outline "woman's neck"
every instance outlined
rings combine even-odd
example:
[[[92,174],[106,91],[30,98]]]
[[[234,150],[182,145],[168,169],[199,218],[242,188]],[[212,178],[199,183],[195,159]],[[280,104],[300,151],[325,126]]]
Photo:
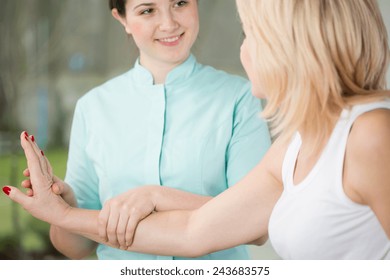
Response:
[[[152,62],[148,60],[142,59],[142,56],[140,59],[140,64],[148,70],[152,74],[154,82],[154,84],[164,84],[169,73],[171,71],[179,65],[183,63],[185,61],[180,61],[176,63],[169,63],[158,61],[154,61]]]

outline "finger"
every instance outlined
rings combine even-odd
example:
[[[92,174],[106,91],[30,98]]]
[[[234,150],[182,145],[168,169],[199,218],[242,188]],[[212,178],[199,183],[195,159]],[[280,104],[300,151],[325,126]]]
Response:
[[[24,150],[27,161],[28,168],[31,174],[35,174],[37,176],[31,180],[38,180],[46,186],[52,186],[52,176],[47,173],[46,160],[42,156],[39,149],[37,147],[35,140],[32,136],[28,137],[26,132],[21,133],[21,144]],[[35,187],[35,183],[32,181],[32,183]]]
[[[33,148],[35,153],[39,156],[41,155],[41,150],[37,144],[35,140],[35,139],[34,135],[30,135],[29,137],[31,141],[30,144],[31,142],[32,148]]]
[[[25,180],[24,179],[21,183],[21,186],[24,188],[30,188],[32,187],[31,180],[29,179]]]
[[[20,136],[22,148],[23,148],[27,161],[28,167],[30,174],[33,173],[42,173],[41,163],[40,162],[39,158],[34,149],[32,144],[31,143],[31,138],[27,136],[27,132],[22,132],[21,136]]]
[[[122,212],[119,218],[116,230],[118,243],[122,247],[127,247],[126,244],[126,235],[125,237],[128,222],[130,217],[127,212],[125,213]]]
[[[23,180],[21,183],[21,186],[26,189],[26,195],[31,196],[33,196],[34,193],[33,193],[31,181],[28,178],[27,180]]]
[[[53,181],[53,177],[52,170],[51,166],[47,158],[44,153],[37,144],[33,135],[32,134],[29,138],[31,139],[31,144],[40,161],[40,164],[43,172],[47,179],[47,180],[52,181]]]
[[[126,246],[129,247],[133,242],[134,234],[137,226],[141,219],[139,216],[135,215],[131,215],[127,225],[125,238],[126,240]]]
[[[25,131],[21,133],[20,137],[20,141],[26,157],[27,161],[27,165],[31,176],[31,173],[44,175],[45,179],[47,177],[45,173],[46,168],[43,167],[44,161],[40,158],[41,156],[40,151],[37,147],[34,136],[33,135],[29,136],[27,132]]]
[[[30,188],[26,190],[26,195],[30,197],[32,197],[34,194],[33,189]]]
[[[47,172],[52,178],[53,176],[53,171],[50,163],[43,150],[40,150],[40,149],[36,142],[35,145],[35,149],[38,154],[40,153],[39,157],[41,158],[42,162],[42,164]]]
[[[108,242],[112,245],[118,247],[119,245],[117,238],[116,229],[117,231],[117,226],[119,219],[119,212],[112,208],[111,207],[109,217],[107,223],[107,234]]]
[[[57,195],[61,195],[63,193],[63,189],[61,184],[54,183],[52,186],[52,190],[54,194],[55,193]]]
[[[27,209],[30,202],[32,198],[22,192],[18,189],[14,187],[10,186],[4,186],[2,190],[10,199],[19,204],[24,208]]]
[[[36,143],[34,135],[31,135],[27,137],[30,141],[31,146],[38,158],[39,159],[41,168],[44,173],[48,173],[47,160],[45,159],[43,151],[39,148],[38,144]]]
[[[40,159],[42,160],[42,164],[44,171],[45,169],[45,174],[47,174],[47,177],[49,181],[50,179],[52,183],[53,181],[53,171],[50,163],[46,156],[45,156],[43,151],[40,151],[41,153]]]
[[[30,177],[30,172],[28,168],[26,168],[23,172],[23,176],[28,177]]]
[[[47,172],[51,175],[52,178],[53,176],[53,170],[51,165],[48,159],[45,155],[43,151],[41,151],[41,154],[45,160],[47,168]]]

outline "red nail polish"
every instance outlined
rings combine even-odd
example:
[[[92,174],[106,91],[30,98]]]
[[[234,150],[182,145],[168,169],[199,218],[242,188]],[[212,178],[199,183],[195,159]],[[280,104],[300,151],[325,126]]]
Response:
[[[25,138],[28,142],[29,138],[26,136],[25,137]]]
[[[29,136],[27,132],[25,130],[24,133],[25,137],[28,137]]]
[[[42,157],[43,156],[45,156],[43,151],[41,150]]]
[[[2,187],[4,188],[2,189],[4,193],[8,196],[9,196],[11,189],[10,187],[4,186],[6,187]]]
[[[31,135],[31,138],[32,142],[35,142],[35,139],[33,135]]]

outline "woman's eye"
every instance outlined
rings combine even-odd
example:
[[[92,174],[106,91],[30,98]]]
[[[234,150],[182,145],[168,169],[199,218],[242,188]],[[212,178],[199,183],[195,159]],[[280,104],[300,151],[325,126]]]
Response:
[[[142,15],[145,15],[153,13],[154,9],[152,8],[148,8],[148,9],[143,10],[139,13]]]
[[[178,1],[175,6],[180,7],[184,6],[188,4],[188,1]]]

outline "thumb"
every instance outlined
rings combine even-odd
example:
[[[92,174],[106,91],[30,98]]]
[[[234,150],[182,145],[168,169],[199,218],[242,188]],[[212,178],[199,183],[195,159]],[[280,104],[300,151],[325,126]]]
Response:
[[[27,206],[27,205],[31,199],[31,198],[18,189],[14,187],[8,186],[4,186],[2,190],[3,190],[4,193],[10,197],[10,199],[24,207]]]
[[[53,182],[52,188],[51,186],[53,193],[55,193],[57,195],[61,195],[63,192],[64,191],[62,185],[55,182],[54,184]]]

